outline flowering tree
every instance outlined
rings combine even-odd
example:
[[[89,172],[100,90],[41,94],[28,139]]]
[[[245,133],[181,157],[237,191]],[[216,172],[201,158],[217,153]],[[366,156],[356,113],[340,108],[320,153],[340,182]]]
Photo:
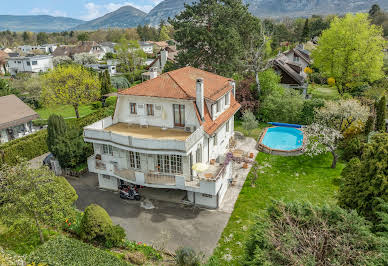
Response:
[[[57,56],[53,58],[53,63],[54,67],[55,67],[61,64],[68,64],[73,62],[71,58],[67,56]]]
[[[311,156],[315,156],[324,153],[329,152],[333,155],[333,159],[332,163],[331,168],[335,168],[338,156],[337,157],[336,151],[337,145],[337,141],[343,137],[341,133],[337,130],[329,127],[324,126],[320,124],[314,123],[304,128],[304,138],[305,136],[304,145],[304,149],[306,154]]]
[[[94,64],[98,62],[97,57],[95,55],[86,53],[79,53],[74,55],[74,61],[79,64],[83,65],[88,64]]]
[[[359,101],[352,99],[347,100],[329,101],[325,101],[325,106],[319,109],[316,115],[319,124],[326,125],[343,133],[351,126],[357,125],[361,128],[369,116],[369,107],[362,105]],[[357,121],[361,121],[363,123],[353,123]]]

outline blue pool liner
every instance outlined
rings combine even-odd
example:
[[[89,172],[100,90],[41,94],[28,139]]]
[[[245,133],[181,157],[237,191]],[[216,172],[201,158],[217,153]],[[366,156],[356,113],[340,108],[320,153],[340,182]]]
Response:
[[[294,128],[302,128],[302,125],[294,124],[283,123],[275,122],[269,122],[267,123],[275,126],[291,127]]]

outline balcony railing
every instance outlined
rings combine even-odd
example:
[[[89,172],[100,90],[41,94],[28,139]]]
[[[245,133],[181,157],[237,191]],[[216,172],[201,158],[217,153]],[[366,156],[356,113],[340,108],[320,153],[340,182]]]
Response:
[[[152,184],[167,185],[171,185],[175,186],[176,184],[176,179],[174,175],[173,175],[162,173],[161,173],[150,172],[146,174],[145,179],[145,183]]]
[[[136,181],[136,178],[135,171],[131,169],[120,169],[119,167],[115,166],[113,171],[115,175],[119,176],[128,180]]]

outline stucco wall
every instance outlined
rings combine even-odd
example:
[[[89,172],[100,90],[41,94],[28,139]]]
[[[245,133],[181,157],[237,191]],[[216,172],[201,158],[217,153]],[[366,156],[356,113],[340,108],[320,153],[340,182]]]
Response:
[[[118,183],[117,178],[113,177],[114,176],[109,176],[109,179],[105,178],[104,178],[102,174],[98,174],[99,187],[102,188],[112,190],[117,190],[118,188]]]

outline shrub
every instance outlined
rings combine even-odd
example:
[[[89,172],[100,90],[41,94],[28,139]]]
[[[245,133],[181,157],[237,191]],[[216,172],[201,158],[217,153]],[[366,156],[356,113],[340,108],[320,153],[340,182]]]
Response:
[[[78,236],[82,235],[81,234],[81,223],[83,215],[83,213],[77,210],[75,210],[75,212],[69,217],[65,220],[62,228],[66,231],[67,231]]]
[[[112,96],[108,97],[105,101],[105,105],[106,107],[115,106],[117,100],[117,96]]]
[[[346,139],[341,143],[340,147],[342,150],[342,159],[349,161],[353,158],[356,157],[361,157],[363,146],[363,137],[359,136],[358,136]]]
[[[139,251],[143,253],[147,258],[155,261],[163,259],[160,253],[151,246],[145,244],[140,242],[137,243],[133,241],[124,240],[121,247],[131,251]]]
[[[111,77],[111,82],[113,87],[117,89],[129,88],[130,86],[130,84],[128,80],[123,76],[115,76]]]
[[[121,260],[113,254],[99,249],[75,239],[67,238],[63,236],[60,236],[47,242],[28,255],[27,262],[44,263],[48,265],[58,266],[67,265],[99,265],[103,266],[107,265],[114,266],[128,265],[126,262]]]
[[[182,247],[177,250],[176,253],[175,261],[178,266],[200,266],[203,259],[203,257],[201,254],[197,254],[192,248],[186,247]]]
[[[96,204],[91,204],[85,209],[83,217],[81,223],[81,238],[88,241],[96,240],[101,243],[104,243],[105,239],[105,235],[106,233],[112,225],[112,221],[108,213],[100,206]]]
[[[52,114],[51,116],[50,114],[48,121],[47,136],[47,140],[46,140],[49,151],[53,152],[53,147],[55,140],[59,137],[57,136],[62,136],[65,134],[66,130],[66,125],[64,120],[62,116],[54,114]]]
[[[249,239],[246,244],[245,265],[382,265],[387,262],[388,257],[383,251],[388,247],[387,243],[373,234],[368,223],[354,211],[349,212],[336,206],[314,206],[308,203],[288,203],[276,202],[268,209],[266,219],[258,220],[251,230]]]
[[[95,101],[97,102],[93,102],[92,105],[93,109],[97,110],[98,109],[102,108],[102,102],[100,101]]]
[[[364,144],[364,146],[361,158],[353,158],[343,170],[341,174],[343,179],[343,183],[340,187],[338,197],[338,202],[341,207],[350,209],[354,209],[363,216],[372,221],[376,221],[376,211],[381,199],[382,200],[388,203],[388,186],[387,179],[388,163],[387,159],[388,141],[388,133],[372,135],[370,143]]]
[[[299,123],[305,125],[309,125],[315,122],[315,114],[318,109],[324,106],[324,101],[321,99],[314,99],[304,101],[302,109],[300,113]]]
[[[113,225],[108,227],[105,233],[105,241],[104,245],[109,248],[121,246],[122,243],[124,238],[126,237],[125,230],[119,225]]]
[[[364,133],[366,136],[370,135],[368,134],[374,130],[374,116],[370,115],[367,120],[364,128]]]
[[[249,111],[245,111],[243,114],[242,121],[242,125],[244,129],[248,131],[249,134],[250,132],[250,131],[258,127],[258,122],[256,118],[253,113]]]

